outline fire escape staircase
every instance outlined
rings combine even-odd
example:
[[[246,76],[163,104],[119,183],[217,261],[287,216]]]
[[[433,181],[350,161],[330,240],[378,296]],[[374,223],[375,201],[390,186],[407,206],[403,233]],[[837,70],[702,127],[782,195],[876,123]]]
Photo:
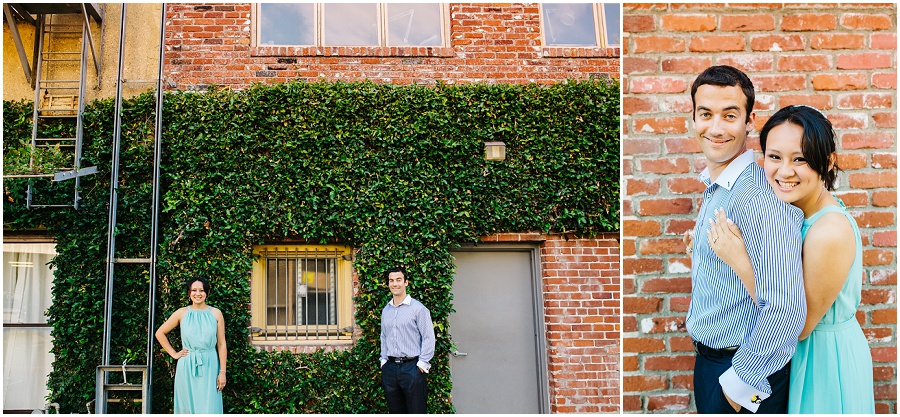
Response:
[[[26,201],[27,208],[44,207],[79,207],[80,177],[98,172],[96,167],[81,167],[83,136],[83,123],[82,116],[85,104],[85,89],[89,56],[99,80],[101,68],[91,29],[91,20],[102,27],[103,19],[103,8],[91,3],[7,3],[3,5],[5,17],[27,80],[35,89],[31,143],[32,150],[43,148],[54,148],[71,157],[71,167],[57,167],[58,171],[54,173],[35,173],[34,153],[29,160],[29,173],[5,177],[51,178],[55,182],[74,179],[74,196],[71,204],[42,204],[38,202],[34,182],[29,183]],[[17,19],[35,26],[35,36],[33,60],[29,63],[16,22]],[[74,132],[74,137],[41,137],[39,127],[55,119],[61,124],[69,124],[68,132]]]

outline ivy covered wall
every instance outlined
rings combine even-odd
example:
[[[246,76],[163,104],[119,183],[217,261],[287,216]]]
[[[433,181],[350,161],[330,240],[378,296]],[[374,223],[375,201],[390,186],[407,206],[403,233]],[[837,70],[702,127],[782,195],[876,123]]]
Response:
[[[369,83],[292,83],[199,93],[175,92],[165,94],[159,276],[158,323],[187,302],[181,285],[192,275],[207,274],[215,287],[208,301],[224,311],[229,349],[229,384],[225,392],[226,411],[244,413],[386,413],[377,367],[380,309],[389,296],[381,280],[381,271],[396,264],[406,265],[418,282],[414,295],[430,307],[436,326],[437,350],[430,379],[429,412],[452,412],[447,354],[452,349],[446,321],[452,309],[453,248],[494,233],[536,231],[588,237],[619,230],[619,86],[598,80],[545,85],[394,86]],[[8,232],[44,226],[58,242],[50,323],[53,327],[55,361],[49,384],[53,398],[64,412],[81,412],[94,395],[94,367],[100,363],[113,108],[111,99],[92,103],[85,112],[85,166],[98,165],[100,173],[83,179],[81,209],[25,209],[25,182],[34,182],[38,200],[70,198],[71,184],[48,185],[44,180],[9,179],[5,182],[4,227]],[[360,277],[355,319],[362,335],[350,350],[303,354],[260,352],[248,342],[252,246],[285,239],[342,244],[359,249],[353,265]],[[153,96],[147,94],[124,103],[118,239],[119,257],[147,257],[149,245],[150,174],[152,155]],[[118,266],[112,362],[143,363],[146,333],[147,267]],[[20,166],[30,131],[30,103],[4,102],[4,167]],[[157,349],[153,404],[156,412],[171,410],[171,389],[175,363]],[[507,147],[506,161],[484,161],[484,141],[504,141]]]

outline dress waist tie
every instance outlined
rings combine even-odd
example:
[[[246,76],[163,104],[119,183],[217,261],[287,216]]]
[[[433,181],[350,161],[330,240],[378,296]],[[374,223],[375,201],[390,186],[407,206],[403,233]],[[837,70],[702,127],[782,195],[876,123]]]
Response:
[[[834,324],[819,323],[814,329],[814,331],[833,332],[842,330],[853,327],[854,325],[859,326],[858,322],[856,320],[855,316],[851,316],[849,319],[843,322]]]
[[[201,376],[200,367],[204,365],[203,359],[200,353],[204,353],[213,350],[211,349],[189,349],[188,358],[188,365],[190,369],[191,374],[198,377]]]

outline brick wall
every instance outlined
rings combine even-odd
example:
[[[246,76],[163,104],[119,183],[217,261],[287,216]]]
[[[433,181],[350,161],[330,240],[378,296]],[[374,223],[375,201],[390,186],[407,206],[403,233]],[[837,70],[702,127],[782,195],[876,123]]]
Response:
[[[552,413],[620,413],[620,306],[619,243],[617,234],[608,234],[589,239],[573,239],[560,235],[526,234],[500,234],[484,238],[484,242],[527,243],[540,243],[544,309],[548,355],[550,409]]]
[[[862,302],[857,316],[868,339],[874,362],[876,412],[897,413],[896,207],[897,33],[896,6],[851,4],[831,5],[774,4],[736,5],[712,4],[626,4],[623,8],[623,133],[622,175],[624,199],[622,207],[623,303],[623,408],[625,412],[694,412],[692,393],[693,350],[684,325],[690,298],[690,261],[681,242],[681,233],[693,227],[703,186],[696,176],[706,165],[692,135],[690,86],[697,74],[710,65],[729,64],[747,72],[757,89],[756,133],[778,108],[791,104],[810,104],[824,111],[833,124],[839,137],[839,164],[842,168],[837,193],[860,224],[863,236],[865,269]],[[757,134],[748,139],[751,147],[759,151]]]
[[[405,47],[401,48],[357,47],[269,47],[252,45],[251,35],[253,14],[251,3],[239,4],[169,4],[167,10],[165,76],[170,89],[205,89],[209,85],[223,85],[239,89],[254,83],[275,83],[298,79],[303,80],[356,81],[366,79],[382,83],[433,85],[438,79],[450,84],[476,82],[499,83],[554,83],[569,79],[608,77],[619,78],[619,48],[558,48],[542,47],[540,38],[539,5],[535,3],[523,4],[451,4],[449,9],[450,21],[450,47]]]

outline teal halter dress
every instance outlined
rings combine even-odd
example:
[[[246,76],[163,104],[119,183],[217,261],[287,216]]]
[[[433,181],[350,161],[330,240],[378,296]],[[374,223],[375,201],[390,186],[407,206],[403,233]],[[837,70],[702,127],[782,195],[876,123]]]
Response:
[[[216,383],[220,368],[216,347],[217,337],[217,322],[211,308],[199,310],[188,307],[180,323],[181,338],[183,347],[189,350],[188,355],[178,359],[177,363],[174,390],[174,414],[223,414],[223,409],[222,393],[217,390]]]
[[[812,225],[825,214],[835,212],[843,214],[851,224],[855,234],[856,254],[847,278],[837,298],[808,338],[799,342],[791,362],[790,388],[788,413],[839,414],[843,413],[862,414],[874,413],[873,369],[870,348],[855,316],[860,301],[863,275],[862,264],[862,246],[859,229],[855,221],[843,207],[827,206],[804,221],[801,232],[804,238]]]

